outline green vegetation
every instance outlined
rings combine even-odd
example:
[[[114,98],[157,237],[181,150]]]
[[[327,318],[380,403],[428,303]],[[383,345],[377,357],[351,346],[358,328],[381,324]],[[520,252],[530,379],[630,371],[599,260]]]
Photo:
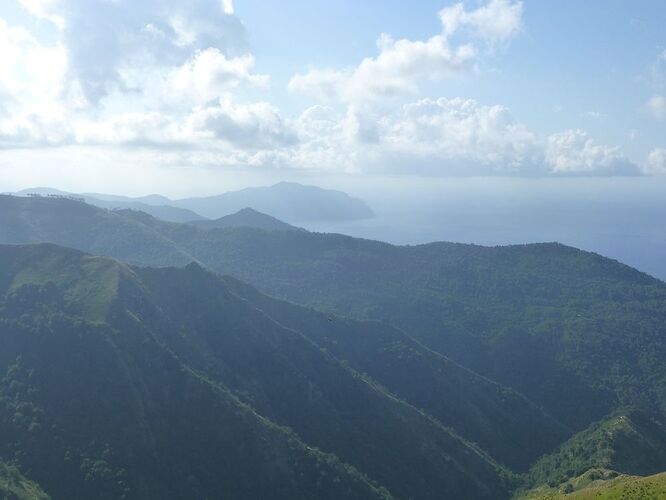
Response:
[[[161,222],[141,212],[112,213],[69,200],[0,198],[0,241],[10,243],[48,241],[145,265],[181,265],[194,260],[219,273],[232,275],[275,297],[355,318],[390,322],[435,351],[491,379],[514,388],[567,426],[579,431],[621,405],[653,405],[666,409],[666,365],[660,361],[666,356],[666,345],[659,340],[666,334],[666,284],[609,259],[556,244],[547,244],[492,248],[446,243],[401,247],[343,236],[302,232],[270,231],[241,227],[205,231],[186,225]]]
[[[665,469],[663,421],[666,407],[666,284],[609,259],[554,243],[493,248],[445,243],[401,247],[338,235],[232,227],[205,230],[190,225],[162,222],[137,211],[109,212],[70,200],[0,197],[0,243],[22,243],[47,241],[117,258],[135,265],[190,265],[184,269],[133,269],[109,260],[80,256],[72,268],[40,247],[22,250],[27,260],[14,260],[17,272],[0,272],[0,290],[5,290],[4,313],[8,320],[48,323],[54,311],[92,327],[120,332],[154,340],[197,376],[227,392],[268,422],[291,428],[301,442],[320,449],[380,484],[397,497],[434,498],[438,495],[472,497],[469,487],[479,487],[475,497],[501,497],[515,481],[503,466],[525,474],[523,487],[559,490],[579,478],[609,470],[622,474],[648,475]],[[231,278],[219,278],[203,268],[243,280],[262,292]],[[464,484],[464,494],[454,488]]]
[[[384,323],[356,321],[335,317],[271,298],[233,278],[225,277],[224,282],[238,295],[249,301],[283,325],[301,332],[322,347],[360,372],[366,373],[412,405],[425,411],[467,439],[476,443],[498,460],[516,470],[523,470],[542,454],[551,450],[572,433],[519,393],[476,374],[445,357],[428,349],[402,332]],[[192,273],[198,266],[191,266]]]
[[[223,492],[234,492],[234,498],[437,498],[507,498],[512,476],[483,452],[451,432],[435,420],[389,394],[373,380],[354,371],[295,330],[285,328],[227,287],[224,281],[192,265],[186,269],[131,269],[117,262],[50,245],[0,248],[0,373],[5,373],[0,384],[0,457],[16,462],[54,498],[161,498],[220,497]],[[84,299],[77,290],[86,290],[86,302],[106,305],[102,308],[76,307]],[[114,276],[114,286],[105,286],[108,276]]]
[[[643,477],[620,475],[611,471],[601,471],[595,470],[580,478],[580,485],[575,481],[569,484],[569,488],[533,490],[524,496],[518,497],[525,500],[658,500],[666,497],[666,473]]]
[[[534,486],[546,484],[551,487],[558,487],[592,469],[603,469],[619,471],[625,474],[636,475],[652,474],[666,469],[666,427],[661,420],[644,412],[633,409],[625,409],[616,412],[568,440],[555,452],[542,458],[532,468],[529,474],[529,485]]]
[[[49,496],[47,495],[34,483],[25,478],[16,467],[0,462],[0,497],[4,500],[49,500]]]

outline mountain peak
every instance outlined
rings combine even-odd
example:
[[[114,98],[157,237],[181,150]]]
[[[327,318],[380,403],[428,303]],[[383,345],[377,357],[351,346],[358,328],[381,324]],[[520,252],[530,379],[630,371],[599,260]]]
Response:
[[[248,227],[260,229],[268,231],[303,231],[303,229],[288,224],[276,218],[256,210],[250,207],[245,207],[232,214],[220,218],[215,220],[193,221],[190,224],[203,229],[211,229],[237,227]]]
[[[174,202],[177,206],[184,207],[211,218],[218,218],[224,215],[233,214],[246,207],[251,207],[255,210],[288,222],[357,220],[374,217],[374,213],[363,200],[352,197],[341,191],[333,190],[291,182],[280,182],[270,186],[252,187],[208,197],[178,200]]]

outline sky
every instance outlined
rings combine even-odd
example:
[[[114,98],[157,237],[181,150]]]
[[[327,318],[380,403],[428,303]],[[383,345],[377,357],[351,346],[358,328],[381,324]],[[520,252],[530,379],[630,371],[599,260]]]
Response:
[[[1,0],[0,5],[0,192],[45,185],[71,191],[93,191],[137,195],[155,192],[176,196],[207,194],[284,179],[323,184],[339,181],[372,183],[374,179],[415,180],[486,177],[545,179],[600,179],[627,176],[655,179],[666,172],[666,1],[597,0],[544,2],[534,0],[404,1],[244,0]]]

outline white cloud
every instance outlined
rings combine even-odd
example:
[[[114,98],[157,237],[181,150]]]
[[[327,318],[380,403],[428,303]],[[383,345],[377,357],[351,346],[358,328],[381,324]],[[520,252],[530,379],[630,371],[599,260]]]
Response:
[[[596,142],[585,132],[581,130],[568,130],[563,132],[554,134],[548,137],[545,152],[545,163],[549,168],[550,173],[557,174],[570,174],[613,175],[639,174],[638,168],[627,159],[621,152],[619,147],[603,145]]]
[[[659,95],[655,95],[649,99],[646,104],[646,108],[651,115],[657,120],[661,120],[666,118],[666,97]]]
[[[385,34],[378,39],[379,54],[375,57],[365,59],[352,71],[339,71],[328,69],[313,69],[304,74],[297,74],[289,81],[289,89],[293,92],[305,92],[320,98],[336,99],[346,103],[356,103],[372,101],[383,98],[409,94],[416,94],[422,81],[437,80],[461,72],[467,61],[474,57],[474,49],[470,44],[451,48],[443,35],[436,35],[425,41],[414,41],[405,39],[395,40]]]
[[[67,63],[66,51],[61,45],[41,46],[26,29],[8,26],[4,20],[0,17],[0,97],[0,148],[15,144],[22,146],[35,142],[46,144],[61,142],[68,135],[66,126],[61,125],[61,117],[65,110],[71,96],[64,94],[64,86]]]
[[[75,140],[77,144],[92,145],[160,145],[185,143],[189,139],[178,125],[169,117],[158,112],[126,112],[117,114],[105,120],[81,120],[75,126]]]
[[[282,120],[277,109],[269,103],[261,102],[245,105],[234,104],[228,100],[221,100],[218,105],[208,107],[195,110],[188,119],[188,126],[199,138],[220,140],[242,149],[253,150],[275,148],[295,143],[296,135]]]
[[[508,0],[491,0],[489,3],[474,10],[467,11],[463,3],[459,3],[441,10],[439,16],[442,23],[444,36],[450,36],[462,29],[470,30],[474,35],[492,42],[499,42],[508,40],[518,34],[522,28],[522,17],[523,7],[522,2],[515,2]]]
[[[299,132],[300,142],[291,147],[283,148],[279,154],[264,154],[262,160],[287,165],[326,170],[337,170],[444,176],[457,175],[516,175],[523,176],[640,174],[639,169],[628,160],[618,148],[597,143],[587,133],[577,130],[567,131],[549,136],[541,136],[513,118],[509,109],[502,105],[484,106],[471,99],[422,99],[405,105],[397,112],[382,115],[370,128],[358,116],[359,111],[352,106],[343,115],[328,107],[318,105],[307,109],[293,126]]]
[[[223,12],[227,15],[232,15],[234,14],[234,10],[233,1],[231,0],[222,0],[222,4]]]
[[[666,175],[666,148],[655,148],[649,153],[646,164],[644,165],[643,170],[646,174],[651,175]]]
[[[242,84],[265,86],[268,82],[268,76],[252,74],[252,69],[255,63],[254,55],[248,54],[230,59],[217,48],[209,48],[194,54],[192,58],[182,66],[172,71],[169,77],[172,88],[179,95],[194,95],[198,100],[207,101],[218,99],[227,91]]]
[[[209,0],[193,0],[185,3],[174,0],[143,0],[139,2],[130,0],[21,0],[25,8],[34,15],[52,21],[59,27],[61,43],[66,50],[69,63],[69,80],[76,81],[90,105],[97,105],[100,100],[117,90],[128,90],[120,75],[131,66],[151,71],[156,67],[180,66],[196,51],[215,47],[231,59],[248,53],[245,30],[240,21],[233,15],[233,5],[231,1]]]
[[[490,0],[487,4],[469,12],[461,3],[439,12],[442,31],[424,40],[396,39],[382,33],[377,42],[377,56],[364,58],[356,67],[346,69],[314,68],[305,73],[293,75],[288,85],[289,90],[300,95],[309,94],[322,102],[331,104],[340,103],[347,107],[344,120],[340,124],[340,130],[349,141],[370,144],[382,144],[381,139],[386,135],[385,124],[390,121],[391,109],[399,108],[404,99],[417,97],[425,84],[463,74],[469,70],[478,59],[483,46],[507,41],[519,33],[521,27],[522,3],[505,0]],[[453,35],[458,31],[469,39],[452,41]],[[432,149],[441,152],[434,145]]]
[[[288,88],[291,92],[299,94],[304,93],[310,94],[317,99],[324,101],[340,99],[345,85],[349,79],[349,73],[331,69],[312,69],[306,73],[294,75],[290,80],[288,84]]]
[[[56,5],[60,0],[19,0],[20,4],[31,14],[39,18],[48,20],[54,23],[57,27],[62,29],[64,27],[65,21],[63,17],[56,13]]]
[[[441,98],[436,100],[424,99],[405,106],[400,117],[388,126],[385,141],[390,148],[404,156],[412,155],[430,163],[444,173],[469,174],[488,173],[529,173],[538,163],[539,150],[537,137],[523,125],[515,121],[506,107],[498,105],[492,106],[483,106],[470,99],[451,99]]]
[[[294,118],[284,117],[270,101],[246,102],[241,99],[245,87],[260,91],[269,84],[269,76],[255,73],[255,57],[246,49],[243,26],[233,15],[233,2],[218,0],[194,0],[185,5],[175,0],[103,0],[21,0],[31,13],[55,24],[56,40],[46,46],[25,29],[10,26],[0,18],[0,148],[80,148],[90,154],[95,148],[154,158],[169,164],[243,166],[438,175],[593,175],[635,173],[638,169],[615,147],[599,144],[583,131],[571,130],[549,136],[539,135],[514,118],[506,106],[481,104],[469,98],[422,99],[419,94],[423,83],[463,73],[478,60],[486,47],[506,42],[521,31],[522,3],[503,0],[492,0],[477,9],[468,10],[460,3],[439,12],[443,31],[424,40],[395,39],[383,34],[377,42],[377,54],[348,69],[315,69],[292,78],[288,87],[295,92],[309,92],[327,105],[316,104]],[[660,150],[654,150],[643,169],[647,174],[661,171]],[[584,116],[599,117],[590,111]]]
[[[128,112],[116,114],[104,120],[81,120],[74,124],[75,131],[74,138],[76,143],[82,145],[111,145],[157,147],[164,149],[207,149],[232,155],[242,151],[255,151],[265,149],[277,149],[297,143],[297,135],[290,125],[284,122],[275,107],[265,102],[246,104],[235,104],[228,99],[222,99],[216,103],[196,107],[188,116],[180,117],[157,112]]]
[[[266,86],[269,77],[253,73],[254,56],[246,50],[243,27],[233,15],[233,2],[216,0],[194,0],[186,5],[174,0],[148,0],[136,3],[128,0],[97,1],[83,0],[20,0],[25,9],[36,17],[54,22],[56,41],[48,45],[41,44],[26,28],[10,26],[0,17],[0,148],[73,144],[148,144],[168,146],[170,140],[182,145],[191,141],[183,124],[194,107],[210,101],[216,102],[240,86]]]
[[[471,32],[473,38],[480,38],[491,43],[507,41],[520,32],[522,20],[522,3],[505,0],[491,0],[488,4],[472,11],[467,11],[462,3],[442,10],[439,14],[443,31],[425,40],[393,39],[390,35],[382,34],[377,41],[378,56],[365,58],[356,68],[342,71],[331,69],[312,69],[304,74],[295,74],[289,83],[289,89],[294,92],[306,92],[318,98],[336,99],[343,102],[367,105],[380,98],[416,94],[424,82],[438,80],[463,72],[478,55],[479,48],[472,42],[452,44],[450,38],[456,32],[461,30]]]

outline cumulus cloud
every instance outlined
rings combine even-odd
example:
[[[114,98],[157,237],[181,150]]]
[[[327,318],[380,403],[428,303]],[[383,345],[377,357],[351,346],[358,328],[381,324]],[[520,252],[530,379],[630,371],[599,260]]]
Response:
[[[646,108],[653,117],[658,120],[662,120],[666,118],[666,97],[659,95],[655,95],[649,99],[646,104]]]
[[[228,90],[243,84],[265,86],[268,82],[268,75],[258,75],[251,73],[256,60],[252,54],[246,54],[238,57],[228,58],[217,48],[208,48],[204,50],[196,52],[184,65],[172,71],[169,77],[172,88],[179,95],[193,95],[197,100],[206,101],[217,99]]]
[[[25,28],[10,26],[0,17],[0,147],[29,147],[74,144],[127,144],[173,146],[192,143],[198,136],[185,126],[192,113],[210,104],[219,107],[220,98],[229,98],[231,92],[241,86],[267,86],[268,76],[254,73],[255,58],[247,49],[244,27],[233,15],[233,2],[217,0],[195,0],[186,4],[172,0],[148,0],[140,2],[125,0],[103,1],[79,0],[18,0],[29,13],[54,25],[55,39],[50,45],[39,41]],[[257,129],[271,131],[271,125]]]
[[[360,124],[353,107],[341,114],[330,107],[318,105],[307,109],[293,125],[299,134],[300,140],[298,144],[281,152],[279,158],[282,163],[307,166],[318,165],[323,169],[343,169],[348,171],[385,172],[422,175],[507,175],[533,176],[556,175],[616,175],[639,174],[639,169],[626,158],[617,147],[600,144],[583,131],[572,130],[546,136],[535,133],[514,118],[507,107],[499,105],[485,106],[471,99],[452,98],[422,99],[406,104],[397,112],[383,115],[374,125],[371,131],[359,131]]]
[[[648,156],[647,161],[643,168],[644,172],[649,175],[666,175],[666,148],[655,148],[650,152]]]
[[[224,13],[228,15],[232,15],[234,14],[234,10],[233,1],[231,0],[222,0],[223,9]]]
[[[506,0],[493,0],[475,10],[467,10],[463,4],[458,4],[440,11],[441,31],[424,40],[396,39],[387,34],[382,34],[377,41],[377,56],[364,58],[356,67],[342,70],[327,68],[314,68],[305,73],[293,75],[287,87],[294,93],[311,95],[321,102],[347,106],[345,119],[341,127],[348,138],[368,144],[379,143],[379,135],[386,133],[381,128],[391,107],[399,107],[404,99],[417,97],[425,83],[441,80],[467,72],[478,58],[485,45],[508,41],[521,30],[522,3]],[[453,36],[458,32],[467,39],[453,42]]]
[[[488,4],[471,11],[467,11],[463,3],[459,3],[441,10],[439,16],[442,23],[444,35],[449,36],[462,29],[471,31],[473,35],[484,39],[492,43],[506,41],[518,34],[522,27],[522,17],[523,7],[522,2],[515,2],[508,0],[491,0]]]
[[[140,67],[180,65],[189,58],[193,51],[217,48],[230,58],[248,52],[245,31],[239,20],[233,15],[233,3],[216,0],[195,0],[185,3],[174,0],[143,0],[139,2],[128,0],[98,1],[84,0],[21,0],[26,9],[34,15],[52,21],[60,30],[60,40],[67,52],[69,76],[80,88],[87,101],[94,105],[117,88],[126,89],[122,76],[128,67],[136,66]]]
[[[18,27],[11,27],[0,17],[0,97],[0,145],[16,144],[21,145],[28,144],[33,141],[42,144],[62,141],[67,134],[66,127],[59,126],[61,117],[68,103],[68,96],[63,94],[67,61],[66,51],[61,45],[43,46],[25,29]]]
[[[282,120],[277,109],[269,103],[262,102],[245,105],[233,104],[230,100],[221,100],[218,105],[195,110],[188,120],[188,127],[201,138],[222,140],[240,148],[250,150],[273,148],[296,143],[296,135]]]
[[[639,172],[617,147],[601,144],[579,129],[548,135],[538,134],[515,118],[506,106],[480,103],[466,98],[421,98],[422,82],[441,80],[467,71],[490,48],[506,43],[521,32],[522,2],[493,0],[473,10],[460,3],[439,11],[442,31],[422,40],[396,39],[382,34],[377,43],[377,54],[348,69],[313,69],[290,79],[290,90],[314,95],[320,102],[295,116],[284,117],[276,105],[261,98],[252,103],[242,100],[244,88],[263,93],[270,78],[255,71],[255,57],[247,48],[244,29],[234,14],[231,0],[194,0],[185,4],[171,0],[19,0],[31,14],[52,24],[54,37],[38,40],[29,30],[0,22],[0,148],[79,147],[87,151],[112,149],[138,155],[149,151],[169,164],[178,164],[178,154],[188,164],[223,165],[433,175],[613,175]],[[663,169],[663,150],[654,150],[643,167],[643,173],[660,173]]]
[[[151,145],[180,144],[188,142],[189,137],[179,125],[168,116],[158,112],[123,112],[112,116],[104,120],[81,120],[75,126],[75,140],[76,144],[95,145],[131,145],[142,146]]]
[[[378,41],[379,54],[373,58],[366,58],[355,69],[348,71],[338,71],[330,69],[313,69],[304,74],[296,74],[290,81],[288,87],[293,92],[305,92],[320,98],[336,99],[348,103],[356,103],[404,94],[416,94],[421,83],[425,80],[436,80],[461,71],[467,61],[474,57],[475,50],[470,44],[451,48],[443,35],[436,35],[425,41],[413,41],[405,39],[395,40],[384,33]]]
[[[545,163],[553,174],[558,174],[635,175],[639,173],[638,167],[627,159],[621,152],[619,147],[603,145],[596,142],[585,132],[581,130],[570,130],[554,134],[548,137],[545,153]]]
[[[344,71],[314,68],[303,74],[296,74],[289,83],[289,89],[295,92],[305,92],[320,98],[337,99],[347,103],[360,103],[397,95],[416,94],[423,81],[437,80],[460,73],[477,57],[479,49],[474,42],[454,44],[450,40],[453,34],[459,31],[469,31],[474,38],[479,38],[491,43],[507,41],[520,32],[522,15],[522,3],[505,0],[491,0],[488,4],[470,12],[461,3],[444,9],[439,13],[443,31],[425,40],[393,39],[390,35],[382,34],[377,42],[378,56],[366,58],[355,68]]]
[[[515,121],[506,107],[498,105],[492,106],[483,106],[470,99],[425,99],[406,105],[397,120],[388,127],[385,140],[390,147],[403,155],[413,155],[432,163],[434,167],[460,174],[469,173],[515,173],[528,172],[538,164],[538,148],[536,136],[523,125]]]

